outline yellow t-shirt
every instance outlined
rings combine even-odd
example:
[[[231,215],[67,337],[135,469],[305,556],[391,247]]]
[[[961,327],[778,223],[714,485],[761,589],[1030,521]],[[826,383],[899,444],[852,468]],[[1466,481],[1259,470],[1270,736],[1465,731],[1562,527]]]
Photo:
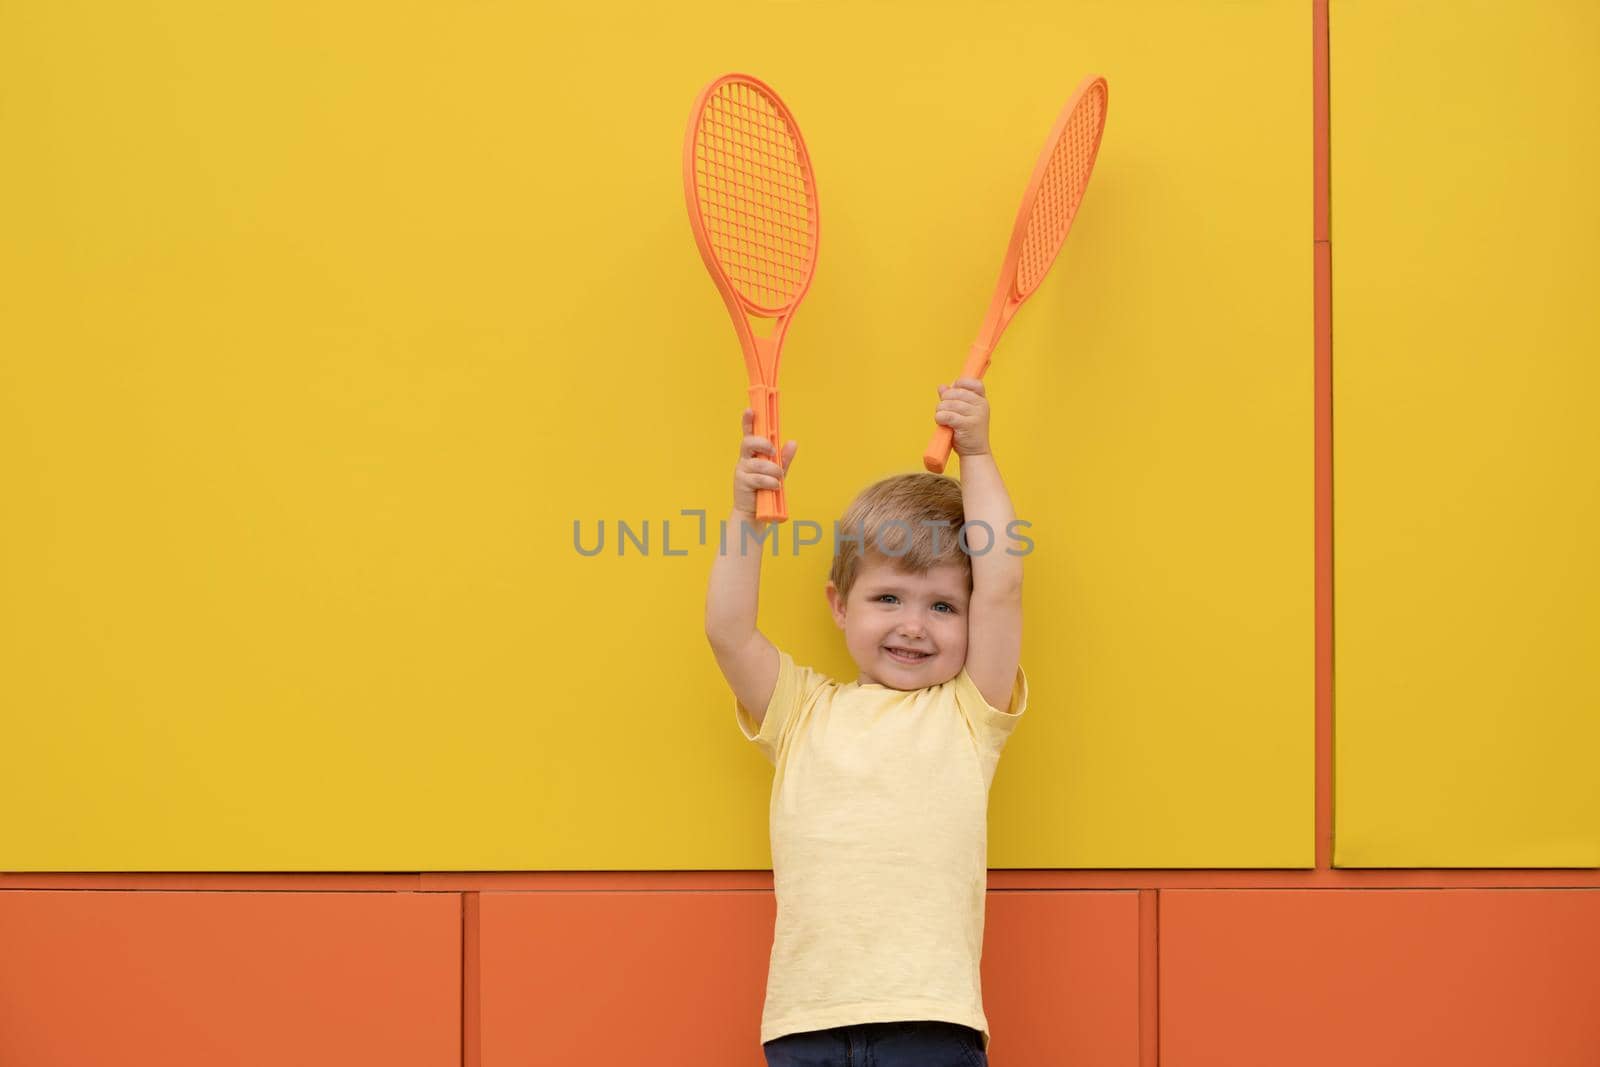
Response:
[[[985,1051],[991,1039],[982,1005],[980,975],[987,879],[987,800],[998,757],[1027,704],[1027,678],[1020,667],[1006,711],[989,706],[965,669],[945,684],[909,692],[857,681],[843,684],[802,665],[781,649],[778,682],[759,729],[745,707],[735,701],[736,722],[775,766],[769,820],[777,913],[760,1035],[763,1043],[789,1033],[872,1022],[940,1019],[981,1030]]]

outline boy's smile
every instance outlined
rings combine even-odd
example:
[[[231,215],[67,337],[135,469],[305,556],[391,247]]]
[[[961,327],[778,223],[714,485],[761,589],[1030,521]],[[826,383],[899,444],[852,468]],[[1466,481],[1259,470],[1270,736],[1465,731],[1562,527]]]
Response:
[[[828,583],[827,594],[836,624],[844,631],[848,650],[862,673],[858,684],[874,684],[904,691],[936,686],[956,677],[966,662],[970,578],[963,567],[943,563],[924,573],[905,572],[891,562],[870,556],[863,559],[847,598],[840,599],[833,583]]]

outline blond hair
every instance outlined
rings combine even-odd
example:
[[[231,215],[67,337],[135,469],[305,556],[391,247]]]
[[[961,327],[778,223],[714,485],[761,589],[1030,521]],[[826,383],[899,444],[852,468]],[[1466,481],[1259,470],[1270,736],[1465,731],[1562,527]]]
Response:
[[[835,552],[829,577],[842,597],[847,597],[864,559],[869,557],[912,573],[923,573],[943,563],[958,566],[966,572],[969,588],[971,581],[971,560],[958,541],[965,518],[960,483],[954,478],[926,471],[886,477],[863,490],[846,510],[835,529]]]

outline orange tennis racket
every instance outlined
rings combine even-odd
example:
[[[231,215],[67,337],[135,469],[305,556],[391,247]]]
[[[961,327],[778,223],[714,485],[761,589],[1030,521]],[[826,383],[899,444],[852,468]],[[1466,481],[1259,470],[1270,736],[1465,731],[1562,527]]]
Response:
[[[772,441],[775,462],[782,463],[778,381],[781,348],[789,324],[814,275],[819,229],[816,188],[810,159],[793,115],[769,86],[745,74],[726,74],[706,85],[695,102],[684,144],[683,177],[690,222],[699,251],[733,319],[745,359],[755,433]],[[787,520],[785,489],[781,487],[757,491],[757,519],[766,522]],[[757,336],[746,315],[776,320],[767,336]]]
[[[1092,75],[1082,81],[1056,120],[1026,187],[992,301],[975,343],[971,346],[961,377],[981,378],[987,370],[994,347],[1019,307],[1033,294],[1052,265],[1072,225],[1092,171],[1102,136],[1107,108],[1107,84],[1103,77]],[[922,457],[926,469],[943,473],[952,447],[953,429],[942,425],[937,428]]]

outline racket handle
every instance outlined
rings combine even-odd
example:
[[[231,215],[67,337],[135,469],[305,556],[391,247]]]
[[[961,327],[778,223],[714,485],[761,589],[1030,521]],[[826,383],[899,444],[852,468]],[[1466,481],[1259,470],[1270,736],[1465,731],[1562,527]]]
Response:
[[[923,462],[926,469],[934,473],[941,473],[945,470],[953,443],[953,431],[950,426],[938,425],[923,455]]]
[[[754,433],[766,437],[773,445],[774,461],[782,465],[782,448],[779,430],[779,392],[777,388],[764,385],[754,385],[748,389],[750,405],[755,414]],[[756,496],[756,517],[759,522],[782,522],[787,520],[785,488],[781,485],[778,489],[758,489]]]
[[[953,428],[938,424],[923,455],[923,462],[926,469],[934,473],[944,473],[953,444]],[[979,342],[971,346],[968,357],[962,369],[961,377],[982,378],[988,367],[994,342],[986,343]]]

